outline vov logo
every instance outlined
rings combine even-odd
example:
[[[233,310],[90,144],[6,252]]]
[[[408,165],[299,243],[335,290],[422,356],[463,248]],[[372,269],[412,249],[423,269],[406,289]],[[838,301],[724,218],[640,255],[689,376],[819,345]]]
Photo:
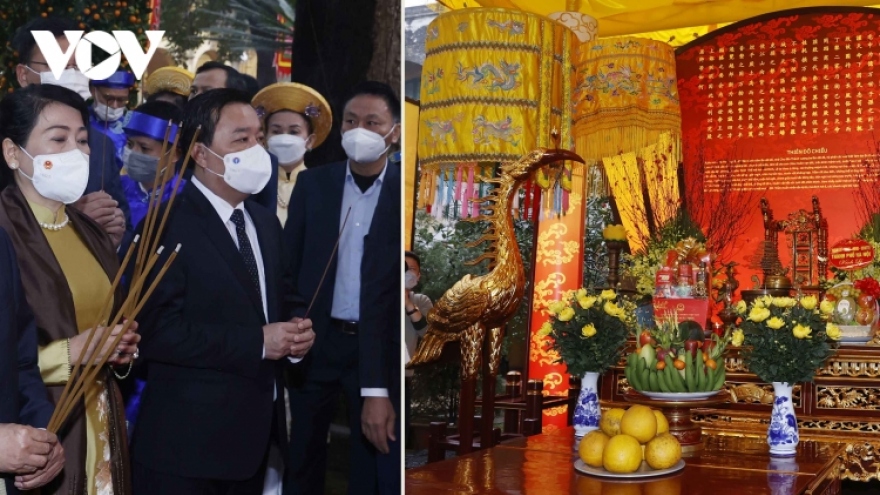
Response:
[[[149,63],[159,46],[165,31],[145,31],[149,42],[149,49],[146,51],[141,48],[134,33],[130,31],[113,31],[112,35],[104,31],[91,31],[84,35],[84,31],[68,30],[64,32],[69,44],[68,50],[63,52],[54,35],[49,31],[31,31],[34,38],[55,78],[59,80],[62,74],[73,51],[76,65],[82,73],[92,80],[107,79],[118,70],[122,55],[124,54],[136,79],[140,80]],[[92,49],[93,45],[109,53],[111,56],[96,66],[92,66]]]

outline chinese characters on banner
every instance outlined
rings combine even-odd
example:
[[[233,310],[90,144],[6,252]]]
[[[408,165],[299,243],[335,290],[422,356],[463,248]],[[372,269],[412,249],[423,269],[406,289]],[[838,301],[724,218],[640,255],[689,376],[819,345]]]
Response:
[[[839,8],[835,14],[827,9],[799,9],[773,14],[723,28],[678,50],[677,67],[681,97],[685,175],[692,201],[695,188],[701,190],[702,199],[712,201],[712,195],[733,192],[751,192],[746,220],[750,225],[734,249],[734,258],[741,266],[739,278],[744,281],[755,271],[754,256],[764,238],[758,199],[764,195],[779,218],[802,208],[809,209],[811,196],[817,195],[829,224],[829,244],[854,235],[859,228],[853,195],[860,181],[878,173],[874,130],[880,115],[880,56],[880,17],[863,8]],[[789,265],[785,240],[780,236],[780,253],[784,267]]]

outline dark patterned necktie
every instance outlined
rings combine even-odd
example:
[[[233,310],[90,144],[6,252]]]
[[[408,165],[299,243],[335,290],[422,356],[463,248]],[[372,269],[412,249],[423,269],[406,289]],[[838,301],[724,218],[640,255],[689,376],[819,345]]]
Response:
[[[243,258],[245,265],[255,287],[258,296],[262,299],[258,270],[254,253],[245,229],[245,220],[242,210],[235,209],[230,220],[235,224],[238,241],[239,250]]]

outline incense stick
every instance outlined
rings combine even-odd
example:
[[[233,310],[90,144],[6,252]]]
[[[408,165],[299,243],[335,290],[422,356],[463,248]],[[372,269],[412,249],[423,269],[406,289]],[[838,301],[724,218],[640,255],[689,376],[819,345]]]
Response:
[[[63,403],[59,398],[55,413],[50,420],[48,429],[54,432],[53,427],[60,427],[60,423],[76,402],[79,391],[83,389],[86,382],[88,381],[89,371],[85,371],[76,376],[72,375],[67,384],[71,389],[67,398]],[[89,362],[85,365],[94,368],[102,367],[103,361],[99,364],[95,358],[100,355],[111,335],[113,330],[123,316],[125,310],[135,296],[135,290],[130,290],[129,295],[120,307],[111,323],[106,326],[98,340],[93,353],[89,357]],[[148,260],[149,271],[156,262],[163,248],[158,251]],[[83,365],[85,354],[89,349],[85,345],[76,366],[77,370]],[[144,276],[133,282],[133,287],[144,284]],[[91,343],[95,331],[94,329],[86,342]],[[125,334],[123,330],[119,335]]]
[[[321,278],[304,316],[304,318],[307,318],[316,300],[334,257],[337,251],[340,240],[352,208],[350,206],[345,216],[336,241],[328,261]]]
[[[150,285],[144,297],[139,300],[132,313],[130,318],[126,319],[120,331],[113,340],[112,345],[108,346],[106,353],[102,351],[112,332],[105,332],[102,345],[97,348],[98,359],[91,368],[89,368],[80,384],[62,410],[58,419],[54,424],[50,423],[49,431],[57,432],[63,424],[74,407],[82,397],[86,389],[85,384],[93,382],[125,335],[140,311],[162,279],[179,252],[181,246],[179,243]],[[159,251],[150,258],[150,267],[146,273],[148,273],[159,256]],[[115,327],[121,312],[115,318],[113,327],[108,327],[108,330]],[[139,282],[143,283],[143,278]]]
[[[98,319],[92,327],[86,342],[79,354],[63,390],[57,402],[59,404],[64,403],[81,366],[85,355],[94,337],[95,332],[109,316],[105,317],[112,309],[112,301],[123,274],[130,260],[135,247],[139,243],[140,236],[136,235],[130,246],[116,275],[98,317]]]

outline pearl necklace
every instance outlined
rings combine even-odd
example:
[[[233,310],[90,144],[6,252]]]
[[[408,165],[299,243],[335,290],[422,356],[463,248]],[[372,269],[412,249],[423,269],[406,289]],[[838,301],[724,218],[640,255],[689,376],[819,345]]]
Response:
[[[285,209],[288,207],[288,203],[283,200],[279,194],[277,197],[277,202],[280,208]]]
[[[52,231],[58,231],[62,229],[67,226],[69,222],[69,217],[65,212],[65,216],[63,221],[59,223],[50,223],[38,222],[41,228]]]

